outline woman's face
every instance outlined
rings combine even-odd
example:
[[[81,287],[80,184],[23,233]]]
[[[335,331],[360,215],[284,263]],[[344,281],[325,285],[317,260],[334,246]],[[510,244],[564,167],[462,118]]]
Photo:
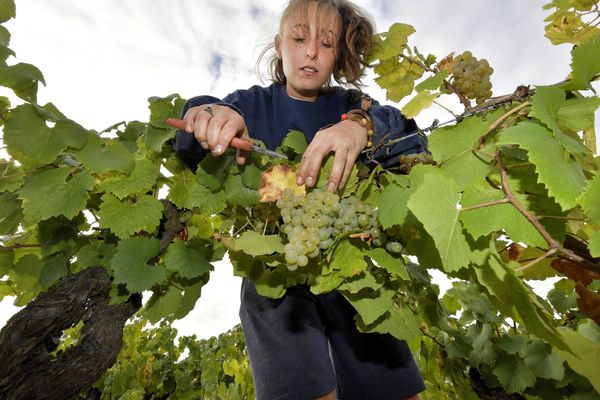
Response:
[[[319,26],[319,17],[317,13],[317,3],[313,1],[308,4],[307,24],[290,21],[285,21],[282,34],[276,37],[276,46],[277,56],[282,60],[284,73],[286,78],[286,89],[289,96],[302,100],[313,101],[317,98],[320,90],[332,75],[336,56],[335,48],[340,34],[339,18],[335,19],[334,26]]]

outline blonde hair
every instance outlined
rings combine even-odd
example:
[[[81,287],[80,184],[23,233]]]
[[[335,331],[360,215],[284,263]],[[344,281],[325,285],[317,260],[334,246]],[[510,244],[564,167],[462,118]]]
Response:
[[[359,87],[364,73],[364,67],[368,66],[364,59],[372,44],[372,37],[375,33],[374,24],[362,9],[347,0],[290,0],[281,17],[279,31],[282,36],[284,24],[291,19],[308,20],[308,4],[313,1],[317,3],[317,15],[320,16],[320,24],[327,18],[329,22],[334,21],[341,24],[341,34],[336,47],[336,60],[333,71],[333,79],[339,84],[344,84]],[[275,83],[282,84],[286,83],[282,60],[273,52],[267,61],[269,78]],[[268,52],[275,48],[274,42],[264,48],[257,61],[257,67]],[[326,85],[330,87],[330,80]]]

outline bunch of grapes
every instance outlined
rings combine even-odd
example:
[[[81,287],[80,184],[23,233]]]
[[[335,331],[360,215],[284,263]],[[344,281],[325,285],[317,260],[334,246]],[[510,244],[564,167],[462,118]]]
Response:
[[[401,155],[398,157],[399,165],[400,170],[405,173],[409,173],[412,168],[413,167],[418,164],[433,164],[434,162],[431,154],[427,152],[421,152],[421,153]]]
[[[377,225],[377,210],[370,205],[362,202],[355,196],[350,196],[342,199],[336,194],[320,189],[316,189],[305,195],[296,195],[290,190],[285,190],[282,196],[277,202],[283,221],[282,231],[286,234],[288,241],[284,249],[285,260],[290,270],[307,265],[309,258],[317,258],[321,251],[330,247],[337,236],[354,233],[363,233],[373,240],[379,240],[381,232]]]
[[[488,98],[492,96],[490,77],[493,71],[486,59],[477,60],[469,50],[456,57],[452,66],[453,81],[453,85],[468,98],[477,100]]]

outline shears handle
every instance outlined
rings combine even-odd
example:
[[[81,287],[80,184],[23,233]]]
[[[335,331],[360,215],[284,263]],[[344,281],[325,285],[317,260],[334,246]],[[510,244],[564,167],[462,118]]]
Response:
[[[251,141],[243,139],[236,137],[234,137],[229,145],[237,149],[249,151],[252,150],[253,143]],[[180,130],[184,130],[184,124],[183,120],[175,118],[168,118],[166,121],[168,125]]]

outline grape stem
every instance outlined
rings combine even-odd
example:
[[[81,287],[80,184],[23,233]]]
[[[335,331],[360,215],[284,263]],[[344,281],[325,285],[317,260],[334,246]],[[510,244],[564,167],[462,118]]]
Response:
[[[540,222],[538,217],[529,212],[524,206],[517,201],[512,192],[508,182],[507,171],[502,160],[501,152],[497,151],[495,156],[501,175],[502,188],[510,202],[535,228],[539,232],[549,245],[548,252],[554,250],[552,254],[559,253],[565,258],[578,264],[584,268],[600,274],[600,265],[592,262],[563,247],[559,242],[554,239]],[[528,268],[550,255],[546,255],[535,260],[527,265]]]
[[[512,109],[504,114],[495,121],[479,139],[479,149],[483,148],[488,140],[494,135],[500,125],[507,119],[512,115],[517,113],[523,109],[532,104],[528,101],[527,101]]]
[[[552,248],[542,255],[536,258],[527,264],[516,269],[516,271],[521,272],[522,272],[528,269],[542,261],[547,258],[557,253],[559,249],[555,248]]]

